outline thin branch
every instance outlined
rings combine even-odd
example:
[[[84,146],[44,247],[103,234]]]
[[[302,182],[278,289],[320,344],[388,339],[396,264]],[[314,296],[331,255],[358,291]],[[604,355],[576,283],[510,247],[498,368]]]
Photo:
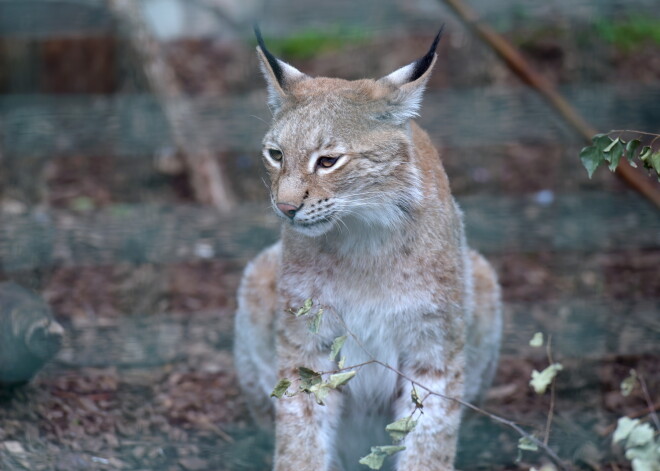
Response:
[[[657,135],[651,142],[649,145],[652,149],[654,145],[657,140],[660,139],[660,135]]]
[[[636,130],[629,130],[626,129],[622,130],[612,130],[607,133],[607,134],[614,133],[627,133],[640,134],[649,136],[660,137],[660,134],[654,133],[644,132]]]
[[[336,373],[348,370],[359,368],[366,365],[375,363],[377,362],[373,360],[369,360],[364,362],[330,371],[328,371],[316,372],[320,375],[331,374],[336,374]]]
[[[638,378],[642,387],[642,390],[649,409],[649,413],[654,423],[657,430],[660,431],[660,421],[656,412],[656,409],[652,401],[647,387],[646,382],[641,374],[638,374]]]
[[[422,384],[406,375],[394,367],[375,358],[366,348],[360,340],[348,327],[342,317],[337,314],[331,307],[323,306],[325,311],[333,313],[343,326],[347,333],[370,359],[370,363],[375,363],[393,372],[402,378],[409,381],[415,386],[426,391],[430,395],[436,396],[446,400],[453,401],[478,413],[488,417],[492,420],[507,426],[515,431],[521,436],[533,443],[540,449],[563,471],[570,471],[571,469],[549,446],[524,430],[514,422],[505,418],[489,412],[475,405],[457,398],[439,393]]]
[[[637,411],[626,415],[630,419],[639,418],[654,412],[660,410],[660,401],[649,405],[643,409]],[[608,436],[613,433],[617,426],[614,422],[604,429],[598,434],[602,437]]]
[[[552,421],[553,419],[555,404],[555,389],[556,377],[552,379],[550,389],[551,387],[550,398],[550,405],[547,418],[546,423],[544,438],[544,444],[548,445]],[[551,344],[552,338],[552,334],[549,334],[546,349],[548,360],[550,365],[554,364],[552,353]]]

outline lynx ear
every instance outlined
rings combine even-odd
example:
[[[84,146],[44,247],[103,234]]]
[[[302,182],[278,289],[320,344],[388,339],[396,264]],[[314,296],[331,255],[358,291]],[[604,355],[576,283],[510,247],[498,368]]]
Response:
[[[424,90],[437,56],[435,52],[443,31],[444,25],[443,25],[436,36],[428,52],[424,56],[408,65],[403,67],[380,79],[379,82],[383,82],[395,86],[396,90],[391,94],[388,100],[388,109],[385,115],[387,118],[401,124],[418,115]]]
[[[255,24],[254,30],[258,43],[257,51],[260,61],[261,70],[267,82],[269,106],[276,112],[282,105],[287,97],[289,87],[295,82],[307,78],[307,76],[292,66],[276,58],[266,47],[259,29]]]

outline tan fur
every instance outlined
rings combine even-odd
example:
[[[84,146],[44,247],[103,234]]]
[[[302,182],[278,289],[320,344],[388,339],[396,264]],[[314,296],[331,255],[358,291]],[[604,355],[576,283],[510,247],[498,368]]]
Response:
[[[342,350],[347,365],[362,363],[373,356],[440,394],[469,400],[478,398],[488,386],[495,371],[501,331],[501,300],[496,275],[486,260],[466,245],[461,213],[453,199],[443,165],[427,134],[408,118],[414,115],[432,65],[420,77],[407,81],[412,67],[404,68],[380,80],[349,81],[325,78],[310,78],[281,62],[285,78],[277,77],[265,55],[259,51],[269,88],[275,119],[264,139],[264,160],[271,177],[271,203],[297,209],[292,221],[278,208],[274,211],[283,218],[282,240],[262,253],[246,269],[238,295],[235,353],[239,378],[256,421],[266,427],[275,419],[275,470],[325,471],[363,469],[356,461],[369,452],[369,446],[388,444],[382,429],[385,424],[413,412],[410,382],[377,365],[366,365],[346,387],[329,395],[322,407],[304,393],[272,403],[268,396],[279,377],[295,378],[298,365],[329,372],[338,366],[327,357],[333,338],[349,333],[360,340],[349,339]],[[430,395],[424,399],[424,411],[416,428],[404,439],[405,450],[390,460],[397,470],[431,471],[453,469],[461,411],[456,402]],[[310,298],[327,310],[319,334],[310,334],[305,317],[297,318],[288,313]],[[316,159],[326,155],[339,158],[331,169],[322,168]],[[281,161],[272,158],[269,148],[281,151]]]

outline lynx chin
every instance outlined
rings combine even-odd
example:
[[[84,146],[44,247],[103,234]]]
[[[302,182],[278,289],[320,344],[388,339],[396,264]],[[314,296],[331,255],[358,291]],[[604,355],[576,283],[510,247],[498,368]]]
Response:
[[[297,378],[299,365],[319,371],[336,371],[338,363],[327,355],[334,338],[352,332],[341,351],[349,366],[369,360],[365,351],[440,394],[475,401],[490,384],[496,367],[501,334],[501,299],[497,277],[487,260],[467,246],[461,211],[454,200],[442,162],[428,135],[412,119],[418,115],[423,92],[437,58],[438,35],[425,56],[379,79],[348,80],[308,76],[270,54],[257,30],[257,52],[267,84],[272,123],[263,140],[263,160],[271,179],[270,197],[274,211],[282,219],[281,240],[258,255],[246,268],[239,290],[236,319],[235,360],[239,379],[255,421],[263,427],[275,427],[275,471],[348,471],[368,469],[357,462],[372,446],[392,444],[383,427],[394,420],[409,416],[414,409],[410,382],[374,363],[361,368],[347,385],[330,393],[322,407],[307,393],[275,400],[269,397],[279,378]],[[388,459],[385,465],[400,471],[453,470],[462,409],[456,402],[419,393],[425,404],[417,425],[402,443],[406,449]],[[309,333],[307,319],[289,314],[309,299],[327,308],[318,334]]]

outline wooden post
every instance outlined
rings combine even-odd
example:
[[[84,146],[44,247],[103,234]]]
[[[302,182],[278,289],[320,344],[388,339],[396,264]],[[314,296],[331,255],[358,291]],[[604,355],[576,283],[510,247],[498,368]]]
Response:
[[[182,156],[192,189],[196,198],[200,203],[212,205],[225,214],[235,205],[235,199],[229,187],[227,178],[217,160],[208,138],[195,132],[195,128],[201,118],[197,116],[180,88],[172,69],[165,59],[162,49],[157,39],[151,34],[147,25],[139,2],[132,0],[109,0],[110,6],[118,19],[139,59],[150,87],[164,110],[174,142]]]

